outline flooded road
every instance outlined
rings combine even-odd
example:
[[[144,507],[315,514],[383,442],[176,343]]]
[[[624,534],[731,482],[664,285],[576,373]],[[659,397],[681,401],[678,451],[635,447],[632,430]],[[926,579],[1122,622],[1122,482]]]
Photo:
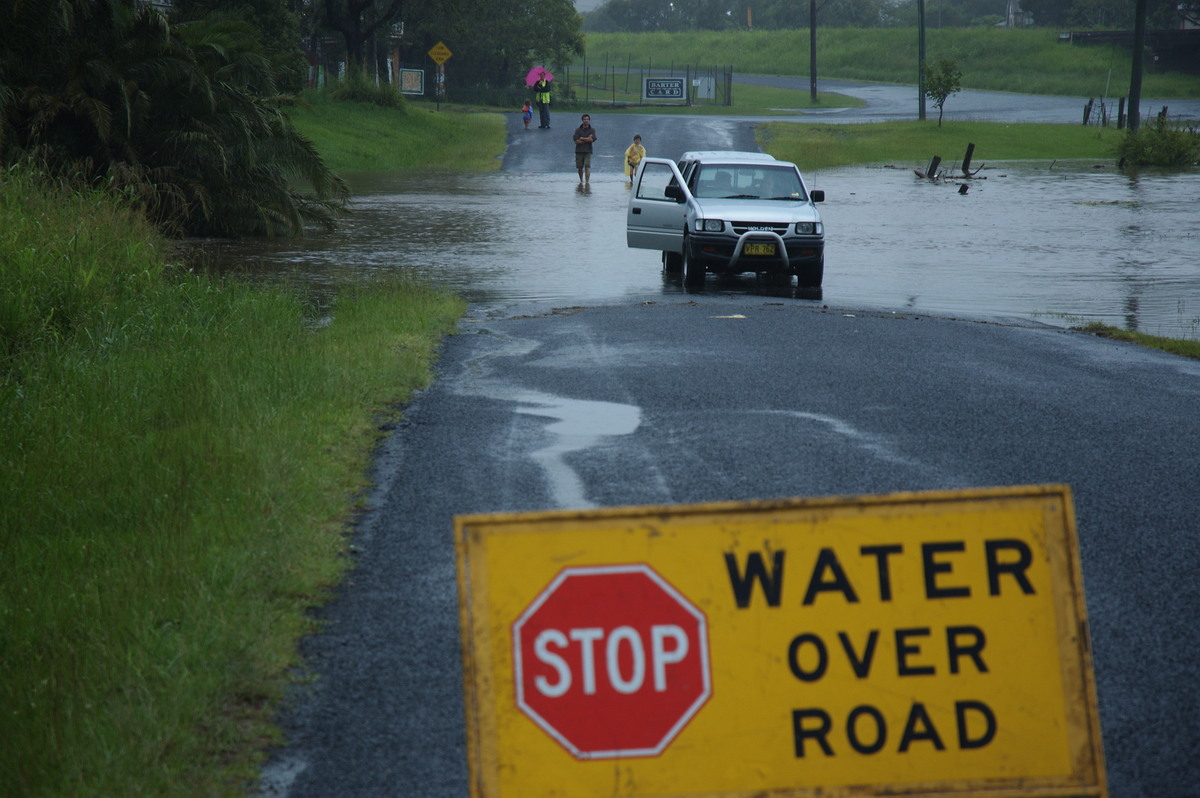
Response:
[[[230,270],[332,287],[373,274],[407,270],[458,292],[472,302],[471,315],[440,349],[437,380],[404,409],[404,423],[380,445],[363,514],[355,520],[353,572],[318,616],[322,631],[304,641],[305,675],[287,706],[284,745],[263,771],[261,798],[373,798],[384,795],[460,798],[470,793],[456,567],[450,520],[461,515],[698,503],[1044,484],[1070,485],[1075,503],[1111,795],[1115,798],[1186,798],[1200,781],[1196,693],[1200,585],[1193,573],[1200,546],[1200,494],[1185,487],[1200,481],[1199,364],[1185,358],[1041,326],[1093,319],[1171,334],[1200,314],[1197,215],[1200,174],[1131,178],[1091,163],[993,163],[966,186],[917,180],[912,163],[812,172],[813,187],[825,190],[829,248],[823,297],[798,298],[747,279],[707,281],[701,298],[662,278],[656,254],[624,246],[626,190],[616,165],[633,132],[642,133],[652,155],[709,147],[754,147],[752,122],[592,115],[600,136],[591,188],[581,189],[571,168],[569,120],[556,117],[551,132],[512,130],[502,171],[486,175],[379,178],[358,181],[354,214],[341,231],[303,241],[224,249]],[[1011,325],[944,322],[918,314],[1030,321]],[[763,758],[796,750],[783,737]],[[488,713],[512,699],[498,688]],[[582,312],[546,312],[584,304]]]
[[[993,319],[1034,319],[1060,327],[1095,321],[1154,334],[1195,338],[1200,332],[1200,168],[1184,174],[1121,174],[1111,162],[1075,161],[995,163],[977,151],[973,165],[986,167],[971,180],[934,182],[918,179],[908,163],[805,172],[811,187],[826,190],[827,249],[824,294],[805,298],[777,285],[760,285],[750,276],[731,280],[710,276],[704,292],[760,294],[830,306]],[[586,305],[660,299],[685,293],[678,280],[663,278],[657,253],[626,248],[624,227],[628,190],[620,174],[620,155],[634,132],[653,131],[646,138],[651,153],[677,157],[685,148],[753,148],[753,123],[711,119],[594,114],[599,134],[591,186],[580,186],[570,163],[569,119],[560,114],[553,131],[511,129],[505,168],[491,173],[353,177],[352,213],[335,233],[315,233],[303,241],[227,243],[211,249],[224,271],[257,276],[284,276],[319,286],[357,280],[374,273],[404,269],[466,297],[477,314],[505,314],[524,304]],[[942,167],[956,165],[948,154]]]
[[[1096,321],[1164,336],[1196,338],[1200,319],[1200,173],[1133,177],[1086,162],[1059,163],[1000,163],[957,185],[918,180],[911,171],[857,168],[816,174],[819,185],[835,198],[822,210],[831,236],[827,259],[840,265],[827,280],[825,296],[840,305],[856,301],[891,309],[974,316],[1032,316],[1050,324],[1067,325]]]

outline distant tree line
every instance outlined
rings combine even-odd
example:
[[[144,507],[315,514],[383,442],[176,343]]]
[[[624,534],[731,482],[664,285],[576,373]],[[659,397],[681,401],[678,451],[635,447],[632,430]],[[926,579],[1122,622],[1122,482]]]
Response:
[[[583,53],[582,21],[571,0],[173,0],[172,20],[194,20],[219,16],[249,22],[261,33],[263,44],[290,91],[299,89],[307,68],[302,47],[312,53],[320,42],[333,39],[348,68],[360,69],[372,75],[387,72],[379,67],[395,46],[409,62],[424,62],[427,50],[441,41],[453,52],[453,66],[457,74],[476,74],[494,86],[518,85],[533,64],[560,65]]]
[[[1032,14],[1035,25],[1050,27],[1128,30],[1134,26],[1135,3],[1125,0],[1022,0],[1022,9]],[[1186,20],[1195,25],[1200,25],[1200,0],[1147,0],[1146,21],[1147,27],[1154,29],[1178,29]]]
[[[800,0],[608,0],[584,16],[584,30],[599,32],[633,32],[740,29],[800,29],[809,27],[811,3]],[[1036,26],[1127,29],[1133,26],[1134,3],[1124,0],[1022,0],[1021,6]],[[917,4],[915,0],[821,0],[816,4],[818,24],[825,27],[911,27],[917,24]],[[1008,0],[925,0],[926,24],[931,27],[959,27],[993,25],[1007,20]],[[1179,28],[1184,18],[1200,25],[1200,0],[1148,0],[1147,23],[1152,28]]]

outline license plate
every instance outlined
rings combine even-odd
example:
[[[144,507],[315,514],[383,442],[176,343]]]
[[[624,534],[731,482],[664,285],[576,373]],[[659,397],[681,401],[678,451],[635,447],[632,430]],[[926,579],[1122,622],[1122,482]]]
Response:
[[[776,253],[776,245],[772,243],[749,243],[744,245],[744,254],[748,255],[769,256],[774,256]]]

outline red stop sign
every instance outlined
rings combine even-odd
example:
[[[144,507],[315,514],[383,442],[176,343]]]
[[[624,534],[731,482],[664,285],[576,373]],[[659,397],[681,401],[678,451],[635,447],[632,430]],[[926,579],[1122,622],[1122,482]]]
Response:
[[[629,565],[567,568],[560,572],[513,624],[513,648],[517,706],[579,760],[660,755],[711,695],[706,618],[698,609],[646,564]]]

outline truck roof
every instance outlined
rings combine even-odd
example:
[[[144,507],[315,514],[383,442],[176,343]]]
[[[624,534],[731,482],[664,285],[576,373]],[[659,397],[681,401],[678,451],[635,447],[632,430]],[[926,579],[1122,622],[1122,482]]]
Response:
[[[726,161],[735,162],[752,161],[756,162],[763,161],[775,161],[774,157],[766,153],[759,152],[724,150],[711,150],[707,151],[692,151],[686,152],[680,157],[679,162],[702,161]]]

